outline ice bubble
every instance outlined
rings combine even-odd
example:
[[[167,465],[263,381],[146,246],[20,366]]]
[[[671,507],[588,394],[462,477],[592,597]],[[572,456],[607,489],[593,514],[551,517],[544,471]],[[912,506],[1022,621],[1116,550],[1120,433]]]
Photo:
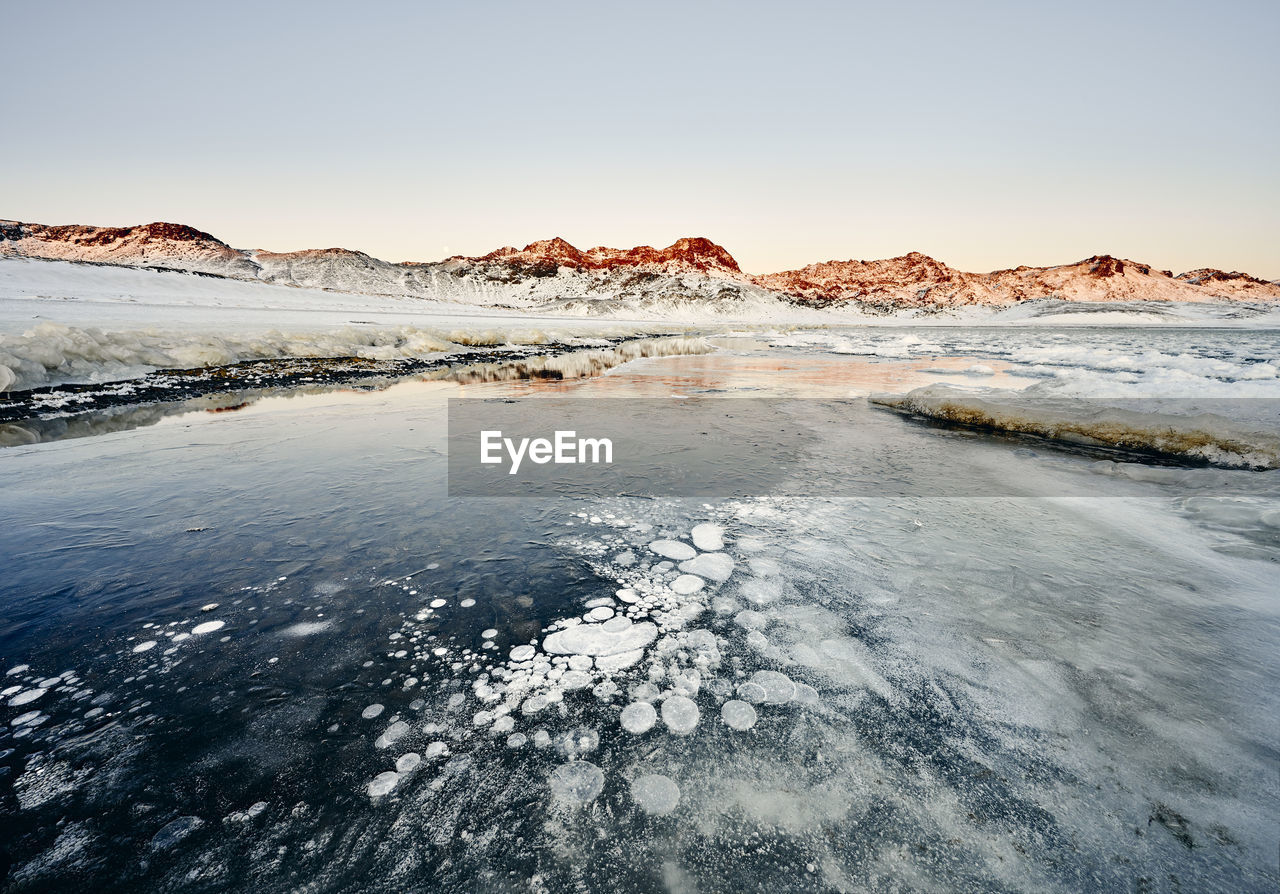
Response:
[[[765,692],[766,696],[765,701],[769,704],[784,704],[792,700],[796,690],[795,683],[783,673],[765,670],[754,673],[751,678],[751,682],[761,687]]]
[[[765,627],[768,622],[766,617],[760,613],[752,610],[744,610],[735,615],[735,622],[740,626],[746,629],[757,629]]]
[[[746,581],[741,588],[742,595],[751,602],[758,605],[765,605],[776,601],[782,591],[782,585],[780,581],[773,579],[766,579],[754,578]]]
[[[361,714],[362,719],[372,719],[376,718],[382,714],[384,710],[384,705],[377,703],[373,703],[364,708]]]
[[[370,797],[375,799],[383,797],[393,791],[400,781],[400,775],[394,771],[386,771],[375,777],[372,781],[368,783],[368,793]]]
[[[421,755],[415,752],[409,752],[397,758],[396,765],[396,771],[401,774],[407,774],[413,772],[420,765],[422,760]]]
[[[514,749],[523,747],[527,742],[528,740],[526,735],[522,733],[514,733],[506,739],[507,747]]]
[[[544,650],[553,654],[601,656],[611,656],[642,649],[657,637],[657,628],[652,622],[630,623],[624,625],[611,623],[607,626],[594,624],[580,624],[548,635],[543,642]]]
[[[447,604],[446,599],[438,598],[433,600],[429,604],[430,608],[437,609],[442,607]]]
[[[509,715],[502,715],[495,720],[491,729],[494,734],[510,733],[514,728],[515,724],[515,719]]]
[[[657,815],[665,815],[671,813],[679,803],[681,793],[676,783],[667,776],[659,774],[646,774],[635,779],[631,785],[632,798],[641,809],[650,814]]]
[[[597,731],[588,727],[580,727],[564,733],[556,738],[556,749],[567,757],[572,758],[592,752],[599,746],[599,735]]]
[[[658,540],[649,544],[649,549],[665,558],[677,561],[682,561],[694,558],[697,554],[693,547],[680,541],[666,540]]]
[[[723,538],[724,528],[714,523],[705,523],[695,526],[692,530],[691,535],[694,545],[698,550],[707,551],[715,551],[723,549],[724,543]]]
[[[622,567],[630,567],[636,563],[637,558],[634,552],[628,550],[618,554],[614,559],[614,563]]]
[[[409,732],[409,725],[403,721],[397,721],[391,724],[375,742],[375,746],[380,749],[388,748],[392,744],[401,738]]]
[[[598,698],[602,700],[608,700],[619,691],[618,686],[611,680],[606,680],[596,685],[593,689],[593,694]]]
[[[712,608],[715,613],[723,615],[733,614],[741,609],[741,605],[731,598],[723,596],[716,596],[711,603]]]
[[[551,738],[549,733],[544,729],[539,729],[534,732],[532,739],[534,746],[540,748],[547,748],[551,743]]]
[[[433,741],[426,746],[424,753],[426,759],[433,759],[444,755],[448,749],[446,742],[437,741]]]
[[[764,557],[754,557],[748,560],[748,564],[752,572],[756,575],[762,577],[774,576],[780,574],[780,566],[775,560]]]
[[[170,848],[204,825],[204,821],[194,816],[181,816],[161,828],[150,840],[150,848],[154,850],[164,850]]]
[[[672,673],[671,678],[671,687],[677,694],[691,697],[696,695],[701,685],[701,676],[698,670],[692,669],[687,671]]]
[[[763,541],[757,538],[751,537],[743,537],[736,541],[737,548],[743,552],[750,553],[761,552],[767,548],[767,544]]]
[[[41,716],[40,710],[34,710],[25,713],[14,718],[10,723],[14,726],[22,726],[31,723]]]
[[[762,652],[768,649],[770,644],[768,639],[764,634],[757,630],[752,630],[747,633],[746,640],[747,644],[752,648]]]
[[[10,707],[15,707],[27,704],[35,701],[45,695],[49,689],[46,688],[32,688],[21,692],[10,699],[8,703]]]
[[[331,621],[322,621],[300,622],[285,628],[280,632],[282,636],[291,637],[303,637],[310,636],[325,631],[331,627]]]
[[[29,665],[23,664],[12,667],[6,672],[6,676],[11,676],[19,674],[29,670],[30,669]]]
[[[614,616],[614,610],[606,606],[599,606],[590,610],[587,614],[589,620],[598,622],[608,620]]]
[[[525,644],[514,647],[510,653],[511,660],[517,662],[522,662],[532,659],[536,653],[536,651],[533,646]]]
[[[191,629],[191,634],[196,635],[202,635],[214,632],[221,629],[225,626],[225,621],[219,620],[203,622]]]
[[[817,690],[807,684],[799,683],[795,684],[796,690],[794,699],[797,703],[810,706],[819,704],[820,699]]]
[[[573,760],[556,768],[550,776],[549,781],[553,796],[558,800],[569,803],[589,803],[599,795],[604,786],[604,773],[599,767],[587,761]]]
[[[752,705],[745,701],[734,699],[725,702],[721,711],[722,720],[726,725],[735,730],[744,731],[752,728],[757,723],[757,714]]]
[[[482,631],[481,636],[482,639],[490,640],[496,638],[498,634],[498,630],[490,628]]]
[[[749,682],[740,685],[737,692],[742,699],[753,704],[757,704],[765,702],[767,694],[764,688],[758,684],[753,682]]]
[[[564,673],[559,680],[560,685],[565,691],[570,691],[584,688],[591,685],[592,679],[591,675],[585,671],[571,670]]]
[[[731,576],[734,566],[733,558],[724,553],[710,553],[700,555],[693,559],[681,563],[679,567],[682,572],[699,576],[720,582],[727,580]]]
[[[634,687],[631,693],[633,698],[638,701],[652,701],[657,699],[660,694],[660,690],[653,683],[645,682]]]
[[[591,670],[593,663],[591,656],[581,655],[572,655],[569,659],[568,665],[572,670],[583,671]]]
[[[631,667],[640,662],[645,654],[643,648],[608,656],[598,656],[595,660],[596,667],[603,672],[610,673]]]
[[[473,606],[476,604],[476,600],[473,598],[465,598],[459,602],[459,606],[464,608],[468,608]]]
[[[698,707],[690,698],[680,695],[674,695],[667,698],[662,705],[662,719],[670,731],[679,735],[686,735],[692,732],[697,726],[700,715]]]
[[[702,589],[705,584],[703,578],[690,574],[681,574],[670,584],[672,591],[680,595],[689,595]]]
[[[622,728],[631,734],[641,734],[651,729],[656,721],[657,713],[653,706],[647,701],[637,701],[626,706],[621,713],[620,720]]]
[[[133,647],[133,653],[140,653],[148,651],[157,645],[157,641],[153,640],[147,640]]]
[[[630,588],[624,588],[616,591],[616,597],[621,601],[627,603],[633,603],[637,601],[638,595],[634,589]]]
[[[543,695],[534,695],[525,699],[521,707],[522,714],[530,715],[539,712],[547,706],[549,700]]]

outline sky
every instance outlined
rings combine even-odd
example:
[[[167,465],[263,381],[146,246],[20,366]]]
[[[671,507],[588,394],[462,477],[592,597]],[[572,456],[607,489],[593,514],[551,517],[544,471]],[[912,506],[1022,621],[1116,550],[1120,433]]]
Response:
[[[642,3],[498,2],[25,2],[1,0],[0,54],[6,71],[0,106],[6,158],[0,169],[0,217],[36,222],[126,225],[162,220],[191,224],[239,248],[286,250],[342,246],[390,260],[431,260],[561,235],[577,246],[667,245],[682,235],[703,235],[725,246],[748,272],[771,272],[829,259],[890,257],[919,250],[966,271],[1065,263],[1104,252],[1178,271],[1207,266],[1280,276],[1280,2],[875,3],[759,2]]]

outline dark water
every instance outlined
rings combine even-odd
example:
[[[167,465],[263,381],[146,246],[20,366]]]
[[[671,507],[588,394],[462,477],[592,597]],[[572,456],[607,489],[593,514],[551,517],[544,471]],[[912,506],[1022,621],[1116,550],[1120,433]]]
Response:
[[[1215,470],[1162,470],[1033,452],[1004,442],[925,428],[884,413],[866,417],[893,449],[856,473],[883,480],[928,456],[969,481],[1001,481],[1000,498],[881,497],[848,491],[839,432],[815,426],[789,477],[831,484],[829,496],[452,498],[445,489],[445,390],[416,389],[274,401],[234,416],[180,416],[146,429],[9,450],[0,457],[1,656],[10,694],[0,712],[0,838],[6,891],[402,891],[1273,890],[1275,885],[1277,681],[1276,539],[1262,519],[1275,507],[1272,479],[1251,498],[1188,488]],[[660,629],[637,664],[602,673],[530,713],[514,698],[525,672],[507,655],[596,599]],[[702,522],[723,527],[733,574],[683,597],[649,543],[686,538]],[[636,735],[620,727],[619,711],[654,689],[682,691],[694,669],[700,721],[688,736],[663,723]],[[784,700],[755,702],[756,725],[741,732],[720,721],[723,702],[744,696],[758,671],[781,671],[795,687]],[[553,795],[553,772],[581,760],[602,769],[602,789],[583,803]],[[650,811],[632,784],[649,773],[679,784],[673,812]],[[410,753],[420,758],[386,795],[371,795],[370,784]],[[510,731],[488,715],[513,700]],[[7,702],[39,688],[48,691],[24,705]]]

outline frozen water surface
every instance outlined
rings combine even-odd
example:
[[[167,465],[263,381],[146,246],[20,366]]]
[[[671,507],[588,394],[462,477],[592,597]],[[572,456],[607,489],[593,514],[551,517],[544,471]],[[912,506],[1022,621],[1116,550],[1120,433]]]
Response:
[[[850,460],[846,432],[815,430],[793,472],[817,493],[625,498],[585,492],[536,501],[451,500],[444,489],[443,398],[457,391],[438,381],[387,390],[266,399],[234,412],[93,423],[114,436],[0,450],[3,694],[0,698],[0,888],[23,891],[505,891],[524,881],[557,891],[1274,891],[1280,632],[1275,593],[1280,484],[1273,474],[1163,465],[931,426],[849,400],[838,415],[883,439],[884,451]],[[635,362],[602,378],[467,386],[486,395],[696,393],[709,386],[776,395],[904,390],[934,381],[1079,393],[1095,386],[1154,393],[1178,380],[1202,390],[1269,393],[1278,349],[1275,333],[930,330],[785,331],[719,341],[721,354]],[[866,483],[896,479],[904,457],[934,457],[944,474],[994,486],[989,498],[881,497]],[[778,422],[802,427],[815,415],[806,405]]]

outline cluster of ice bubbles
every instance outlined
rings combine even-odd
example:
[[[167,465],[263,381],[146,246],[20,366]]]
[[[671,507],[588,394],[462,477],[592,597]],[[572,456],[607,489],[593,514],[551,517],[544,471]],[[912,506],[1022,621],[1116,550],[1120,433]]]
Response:
[[[609,774],[595,762],[601,736],[592,726],[578,726],[555,736],[553,729],[585,718],[598,723],[600,716],[616,718],[622,743],[657,732],[683,738],[707,728],[706,710],[714,702],[720,726],[728,736],[751,732],[765,709],[785,705],[818,705],[818,691],[776,670],[742,671],[740,656],[726,663],[726,652],[743,653],[737,642],[757,632],[752,610],[744,610],[724,634],[696,624],[713,608],[724,615],[720,588],[736,575],[747,576],[738,589],[745,599],[761,606],[779,596],[778,563],[757,554],[767,545],[748,537],[737,538],[733,555],[726,547],[726,527],[713,521],[700,523],[684,534],[611,514],[579,513],[570,523],[591,533],[564,538],[560,545],[584,558],[597,574],[617,583],[612,593],[588,599],[581,614],[557,620],[543,628],[541,638],[508,645],[502,658],[497,628],[483,630],[478,647],[433,632],[428,623],[448,602],[436,597],[393,634],[389,659],[405,662],[403,689],[413,689],[429,676],[453,691],[443,706],[444,722],[434,717],[421,724],[412,715],[426,711],[426,699],[414,699],[406,716],[393,715],[376,735],[375,746],[381,751],[425,741],[423,751],[407,751],[366,784],[369,796],[376,800],[389,796],[407,777],[474,740],[495,739],[509,749],[550,749],[565,759],[548,773],[549,792],[556,803],[572,806],[589,804],[603,792]],[[629,769],[631,801],[647,814],[662,815],[676,810],[682,796],[676,780],[641,767]],[[386,709],[378,702],[363,709],[363,721],[378,721]],[[459,682],[470,675],[469,692]]]

